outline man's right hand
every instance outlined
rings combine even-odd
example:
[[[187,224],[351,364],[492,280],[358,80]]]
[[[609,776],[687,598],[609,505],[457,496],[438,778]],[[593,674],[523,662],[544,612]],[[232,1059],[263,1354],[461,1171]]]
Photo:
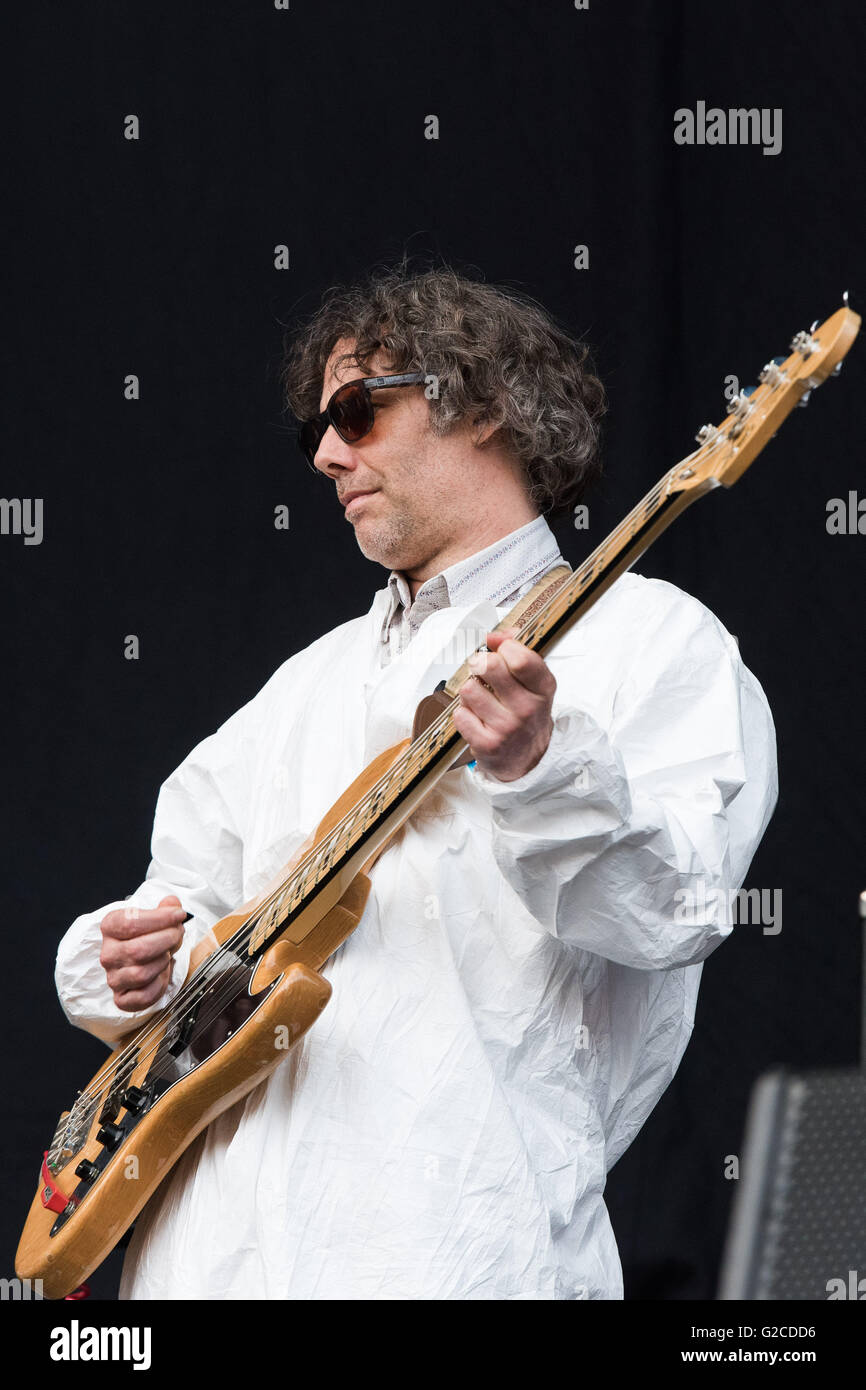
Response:
[[[108,913],[101,923],[103,943],[100,959],[117,1007],[123,1011],[134,1012],[149,1007],[161,997],[170,982],[174,954],[182,944],[184,936],[183,924],[187,916],[177,896],[164,897],[156,909],[143,909],[132,907],[116,909]]]

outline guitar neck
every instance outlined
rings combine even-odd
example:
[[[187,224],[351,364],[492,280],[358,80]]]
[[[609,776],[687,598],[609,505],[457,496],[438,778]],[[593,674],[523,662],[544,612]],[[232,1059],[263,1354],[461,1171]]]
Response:
[[[577,621],[581,618],[619,577],[632,566],[674,519],[696,500],[718,485],[710,479],[686,490],[674,490],[674,481],[689,466],[684,462],[671,469],[579,567],[567,582],[563,583],[544,607],[519,634],[518,640],[543,654]]]

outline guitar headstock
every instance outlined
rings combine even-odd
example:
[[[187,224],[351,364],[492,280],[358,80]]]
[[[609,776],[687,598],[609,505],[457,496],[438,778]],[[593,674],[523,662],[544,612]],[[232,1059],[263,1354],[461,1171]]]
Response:
[[[670,471],[667,491],[703,490],[718,485],[730,486],[737,481],[795,406],[806,404],[811,393],[831,375],[836,375],[860,328],[861,318],[848,307],[847,302],[821,325],[796,334],[791,343],[789,357],[773,357],[759,373],[759,385],[741,390],[729,403],[727,417],[717,425],[704,425],[696,436],[700,448]]]

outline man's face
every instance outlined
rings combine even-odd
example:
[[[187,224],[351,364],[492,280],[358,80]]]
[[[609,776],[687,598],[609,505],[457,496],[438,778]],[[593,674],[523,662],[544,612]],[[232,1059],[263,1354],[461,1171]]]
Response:
[[[370,393],[376,416],[372,430],[357,443],[345,443],[331,426],[327,429],[315,457],[315,466],[334,481],[339,500],[366,493],[347,505],[345,515],[353,527],[363,555],[389,568],[410,571],[421,567],[451,541],[456,529],[463,530],[472,482],[471,468],[467,468],[467,452],[474,449],[466,431],[457,430],[445,437],[435,436],[430,428],[429,407],[423,385],[385,388]],[[349,359],[334,370],[337,357],[354,347],[349,339],[336,342],[326,367],[320,405],[323,411],[337,386],[362,376],[383,375],[392,370],[389,363],[379,356],[362,368]]]

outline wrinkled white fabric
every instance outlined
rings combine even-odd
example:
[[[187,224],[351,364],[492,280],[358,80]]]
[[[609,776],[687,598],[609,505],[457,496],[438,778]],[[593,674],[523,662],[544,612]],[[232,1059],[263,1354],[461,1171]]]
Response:
[[[624,1151],[673,1077],[691,1033],[702,962],[730,931],[713,889],[738,889],[772,812],[777,792],[774,728],[766,699],[731,638],[705,606],[669,584],[628,573],[546,655],[557,682],[552,742],[539,764],[518,781],[502,784],[475,767],[450,771],[377,860],[362,924],[325,966],[334,994],[317,1024],[267,1081],[212,1124],[190,1147],[141,1215],[124,1263],[122,1299],[621,1299],[621,1267],[603,1196],[606,1171]],[[482,602],[434,610],[400,655],[380,666],[382,625],[394,597],[386,586],[366,614],[328,633],[282,665],[257,696],[194,749],[159,792],[148,878],[126,901],[149,907],[173,891],[192,915],[163,1007],[185,979],[191,945],[218,919],[273,878],[369,759],[410,731],[415,707],[508,610]],[[56,979],[68,1019],[111,1043],[137,1019],[115,1009],[99,960],[101,918],[117,901],[77,918],[59,945]],[[693,889],[704,908],[684,923],[674,908],[680,889]]]

